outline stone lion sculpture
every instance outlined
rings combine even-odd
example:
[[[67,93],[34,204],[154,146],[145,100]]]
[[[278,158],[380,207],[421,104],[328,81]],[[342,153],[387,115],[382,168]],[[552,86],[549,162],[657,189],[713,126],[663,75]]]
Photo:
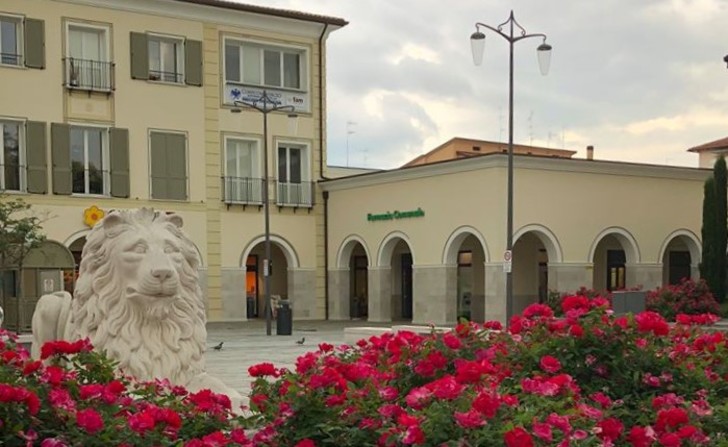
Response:
[[[85,244],[73,299],[67,291],[41,296],[32,319],[33,339],[32,354],[37,359],[43,342],[60,339],[70,340],[89,338],[94,347],[119,362],[119,367],[123,372],[140,380],[163,378],[194,391],[206,389],[229,395],[235,404],[242,398],[239,394],[205,372],[206,318],[198,276],[199,259],[195,247],[181,229],[183,221],[177,214],[166,214],[144,209],[112,211],[92,229]]]

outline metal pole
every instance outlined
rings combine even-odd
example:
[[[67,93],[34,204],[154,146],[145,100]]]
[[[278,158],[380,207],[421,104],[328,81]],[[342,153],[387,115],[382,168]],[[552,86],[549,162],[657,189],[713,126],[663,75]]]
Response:
[[[265,249],[264,272],[265,301],[266,323],[266,333],[268,336],[272,335],[272,315],[270,285],[270,264],[271,255],[270,232],[269,197],[268,151],[267,101],[267,97],[263,96],[264,136],[264,185],[263,192],[264,208],[265,230]]]
[[[514,187],[513,182],[513,127],[514,73],[514,20],[513,11],[510,12],[510,33],[509,46],[510,50],[509,63],[509,121],[507,181],[507,238],[506,249],[511,252],[513,245],[513,191]],[[506,272],[506,323],[510,325],[510,320],[513,314],[513,288],[512,267]]]

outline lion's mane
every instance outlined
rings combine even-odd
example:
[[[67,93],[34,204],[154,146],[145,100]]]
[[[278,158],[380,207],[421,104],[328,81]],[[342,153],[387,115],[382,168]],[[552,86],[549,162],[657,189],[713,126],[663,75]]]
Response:
[[[103,221],[96,225],[88,236],[83,251],[78,280],[75,289],[68,331],[71,339],[88,337],[97,350],[105,351],[109,357],[119,362],[119,367],[127,374],[141,380],[167,377],[173,384],[185,385],[191,378],[204,371],[204,347],[206,336],[204,306],[198,280],[199,258],[194,245],[181,230],[181,218],[147,209],[112,211],[105,219],[115,219],[115,225],[105,225]],[[127,285],[123,275],[117,273],[114,258],[120,255],[117,249],[120,237],[130,232],[144,233],[140,229],[153,227],[171,234],[179,244],[183,261],[175,266],[179,279],[179,292],[162,307],[151,304],[142,308],[129,302],[124,295]]]

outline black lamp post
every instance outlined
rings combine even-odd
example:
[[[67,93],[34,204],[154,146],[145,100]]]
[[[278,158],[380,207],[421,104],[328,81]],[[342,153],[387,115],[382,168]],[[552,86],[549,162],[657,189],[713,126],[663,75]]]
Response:
[[[269,337],[272,333],[272,317],[270,283],[270,261],[271,257],[269,195],[268,154],[268,114],[272,112],[283,111],[289,111],[288,118],[296,120],[297,115],[293,113],[296,108],[292,105],[282,105],[280,101],[270,97],[265,90],[260,96],[251,100],[234,100],[234,106],[242,106],[257,111],[263,114],[263,152],[264,159],[263,190],[263,201],[265,228],[264,232],[265,236],[264,248],[265,252],[264,265],[264,288],[266,323],[266,333]],[[241,109],[236,107],[231,110],[234,113],[240,113]]]
[[[509,43],[510,52],[509,65],[509,111],[508,124],[509,128],[508,141],[507,188],[507,238],[506,249],[508,253],[512,255],[513,241],[513,127],[514,43],[532,37],[540,37],[544,40],[537,48],[539,66],[542,75],[547,75],[549,68],[552,47],[546,43],[546,35],[541,33],[527,34],[525,30],[516,20],[512,10],[508,19],[496,27],[493,27],[476,21],[476,31],[471,36],[471,46],[474,64],[478,66],[482,63],[485,41],[485,34],[480,31],[482,27],[490,30],[502,37]],[[513,314],[513,294],[512,269],[508,268],[506,272],[506,323],[510,325],[510,320]],[[517,26],[519,31],[514,34],[514,30]],[[508,31],[504,32],[505,26],[508,26]]]

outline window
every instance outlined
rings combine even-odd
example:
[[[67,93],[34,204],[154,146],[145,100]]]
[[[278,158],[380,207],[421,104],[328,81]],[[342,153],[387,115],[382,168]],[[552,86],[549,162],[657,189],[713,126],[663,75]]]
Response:
[[[151,182],[151,195],[153,199],[174,200],[187,200],[186,134],[171,132],[151,131],[150,136]]]
[[[311,184],[308,180],[308,161],[307,146],[285,143],[278,146],[278,205],[312,206],[312,191]]]
[[[626,253],[622,250],[607,250],[607,290],[610,291],[625,289],[626,275],[626,270],[625,266],[626,260]]]
[[[184,79],[183,69],[184,63],[183,40],[179,39],[149,35],[148,40],[149,68],[149,80],[177,83],[182,83]]]
[[[70,132],[71,167],[72,183],[72,193],[77,194],[109,195],[107,129],[101,128],[71,126]]]
[[[108,91],[113,90],[113,64],[109,62],[109,53],[107,40],[108,32],[107,28],[70,24],[67,33],[68,39],[67,56],[65,60],[66,70],[66,83],[67,87],[76,89]]]
[[[22,46],[21,18],[6,16],[0,16],[0,64],[18,66],[22,64]]]
[[[262,203],[262,181],[260,177],[258,143],[257,141],[237,138],[225,138],[224,182],[225,202],[252,203]]]
[[[25,156],[22,138],[22,131],[23,127],[21,123],[9,121],[0,121],[0,147],[2,150],[0,156],[0,190],[15,191],[25,191]]]
[[[225,40],[225,75],[226,81],[256,86],[269,87],[297,90],[305,90],[305,51],[300,49],[272,46],[249,42],[243,42],[232,40]]]

